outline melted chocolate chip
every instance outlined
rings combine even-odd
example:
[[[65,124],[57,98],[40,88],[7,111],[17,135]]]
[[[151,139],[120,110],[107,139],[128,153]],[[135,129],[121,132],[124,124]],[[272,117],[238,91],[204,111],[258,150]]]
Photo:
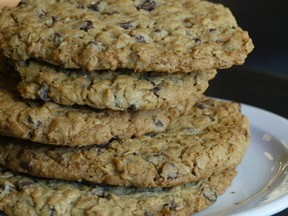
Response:
[[[120,26],[121,27],[124,29],[127,29],[125,30],[133,28],[133,26],[131,22],[124,22],[126,23],[121,23]]]
[[[32,171],[32,167],[31,167],[29,162],[20,162],[20,164],[19,164],[21,168],[22,168],[27,171],[31,172]]]
[[[215,28],[211,28],[210,27],[209,32],[215,32],[217,30]]]
[[[48,86],[42,86],[39,91],[39,95],[42,100],[46,102],[50,101],[51,100],[49,96],[48,95]]]
[[[159,120],[154,124],[158,127],[163,127],[165,125]]]
[[[16,186],[16,190],[20,191],[25,187],[32,187],[30,186],[34,185],[35,182],[31,179],[25,179],[27,180],[22,180],[18,181],[15,185]]]
[[[87,20],[86,22],[85,20],[85,26],[81,27],[80,30],[84,30],[82,31],[88,32],[88,30],[93,28],[94,26],[93,27],[93,22],[91,20]]]
[[[195,39],[194,40],[196,44],[201,44],[202,40],[198,38],[197,38]]]
[[[154,32],[159,33],[163,30],[160,29],[155,29]]]
[[[156,6],[156,2],[152,0],[145,0],[142,4],[137,6],[137,10],[138,10],[142,9],[150,12],[151,11],[154,9],[155,9]]]
[[[146,43],[146,42],[145,38],[141,35],[136,35],[135,38],[137,42],[142,43]]]

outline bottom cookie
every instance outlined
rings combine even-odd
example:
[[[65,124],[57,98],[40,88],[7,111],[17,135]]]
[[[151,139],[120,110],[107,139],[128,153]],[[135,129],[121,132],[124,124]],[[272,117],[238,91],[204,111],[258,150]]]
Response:
[[[219,195],[223,194],[230,185],[236,174],[236,170],[227,170],[221,173],[200,181],[196,183],[192,183],[174,187],[166,188],[143,188],[129,187],[99,186],[92,184],[87,185],[79,183],[66,181],[48,180],[28,177],[11,172],[0,167],[0,210],[9,216],[26,215],[47,215],[51,216],[60,215],[105,215],[109,216],[120,215],[142,215],[146,216],[159,215],[190,215],[208,207],[214,203]]]

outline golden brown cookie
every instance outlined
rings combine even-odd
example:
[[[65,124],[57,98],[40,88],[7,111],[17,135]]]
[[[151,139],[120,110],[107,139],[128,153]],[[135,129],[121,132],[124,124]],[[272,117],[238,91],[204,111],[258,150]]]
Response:
[[[71,216],[88,215],[130,216],[141,215],[145,216],[152,215],[190,215],[208,207],[216,202],[218,196],[224,193],[231,183],[236,174],[236,170],[227,170],[208,179],[203,179],[198,182],[169,188],[146,188],[99,186],[91,184],[89,186],[80,183],[63,181],[47,180],[23,176],[3,169],[0,169],[0,211],[4,212],[9,216],[38,215],[67,215]]]
[[[115,140],[102,146],[70,147],[58,147],[33,143],[26,141],[4,137],[0,137],[0,164],[13,170],[30,174],[36,176],[51,178],[84,181],[114,185],[147,187],[172,186],[190,182],[195,182],[203,178],[207,178],[213,174],[228,169],[234,168],[240,163],[248,145],[250,136],[248,120],[240,111],[238,103],[218,101],[213,99],[205,99],[196,104],[189,115],[181,116],[172,121],[164,132],[156,134],[151,133],[135,138],[124,140]]]
[[[145,71],[166,72],[187,72],[202,71],[220,68],[227,68],[235,64],[242,64],[247,56],[254,48],[248,33],[239,27],[229,9],[222,5],[200,0],[80,0],[47,0],[43,1],[33,0],[23,0],[16,8],[5,8],[0,15],[0,37],[1,41],[0,48],[5,55],[15,60],[26,60],[30,58],[34,58],[67,68],[82,68],[90,71],[94,70],[126,68],[141,72]]]

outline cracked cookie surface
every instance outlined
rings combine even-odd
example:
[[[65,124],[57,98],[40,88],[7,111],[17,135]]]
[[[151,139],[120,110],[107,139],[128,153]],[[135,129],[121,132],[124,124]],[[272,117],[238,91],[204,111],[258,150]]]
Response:
[[[18,95],[16,87],[17,79],[12,76],[12,71],[8,73],[0,73],[0,135],[17,137],[19,138],[47,144],[75,146],[82,146],[94,144],[101,145],[106,144],[116,139],[126,139],[133,136],[138,137],[147,133],[157,133],[165,130],[170,121],[180,115],[190,110],[193,103],[193,99],[182,104],[178,104],[174,108],[168,109],[161,109],[138,111],[127,111],[99,110],[91,109],[88,107],[77,107],[63,106],[50,102],[41,102],[24,100]]]
[[[134,73],[130,70],[104,71],[82,72],[78,70],[67,70],[38,62],[32,61],[25,63],[19,63],[16,68],[22,77],[22,81],[18,87],[22,97],[29,99],[41,99],[45,101],[53,101],[56,103],[66,105],[86,105],[98,109],[127,110],[137,110],[166,109],[184,101],[190,100],[193,98],[198,98],[208,88],[208,81],[212,79],[216,74],[215,70],[188,74],[182,73],[157,73],[153,72],[139,73]]]
[[[246,117],[240,113],[240,108],[238,103],[218,101],[213,99],[203,99],[193,107],[190,114],[176,118],[168,125],[166,131],[156,134],[152,133],[144,135],[138,138],[133,138],[122,141],[115,140],[104,146],[90,146],[79,148],[58,147],[38,144],[16,139],[1,137],[0,144],[0,164],[13,170],[31,174],[31,175],[51,178],[93,182],[114,185],[149,187],[165,186],[172,186],[190,182],[197,181],[202,178],[207,178],[214,173],[218,173],[226,169],[234,168],[240,163],[248,145],[250,136],[249,125]]]
[[[230,185],[236,174],[236,170],[227,170],[221,173],[195,183],[169,188],[147,188],[99,186],[91,184],[89,186],[74,182],[50,180],[46,180],[28,177],[14,173],[4,169],[0,168],[0,210],[10,216],[35,215],[61,215],[65,216],[94,215],[101,215],[120,216],[125,215],[129,216],[142,215],[190,215],[208,207],[216,202],[218,195],[222,195]]]
[[[89,71],[107,69],[127,68],[140,72],[144,71],[167,72],[187,72],[202,71],[220,68],[227,68],[235,64],[242,64],[247,56],[253,50],[253,44],[246,31],[241,29],[228,8],[208,1],[196,0],[89,0],[82,1],[78,0],[48,0],[44,1],[30,0],[23,0],[17,7],[4,9],[0,15],[0,48],[7,57],[17,60],[26,60],[30,58],[34,58],[67,68],[82,68]]]

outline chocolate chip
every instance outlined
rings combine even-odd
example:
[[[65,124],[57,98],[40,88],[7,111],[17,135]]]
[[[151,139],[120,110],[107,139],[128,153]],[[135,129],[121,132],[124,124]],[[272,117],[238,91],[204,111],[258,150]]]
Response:
[[[195,105],[198,109],[204,110],[203,109],[211,108],[210,107],[210,106],[205,103],[202,103],[200,102]]]
[[[57,21],[57,17],[56,16],[52,16],[51,18],[52,20],[52,24],[53,24]]]
[[[46,14],[46,12],[41,10],[41,11],[38,12],[40,13],[36,14],[41,18],[45,16]]]
[[[43,122],[39,120],[38,119],[36,127],[39,128],[39,127],[43,126]]]
[[[195,39],[194,40],[196,44],[201,44],[202,40],[198,38],[197,38]]]
[[[56,211],[54,207],[53,206],[50,210],[50,212],[49,216],[56,216]]]
[[[211,28],[210,27],[209,32],[211,32],[211,33],[216,31],[216,29],[215,28]]]
[[[34,124],[32,117],[29,115],[28,116],[28,121],[30,124]]]
[[[114,103],[117,108],[121,108],[122,103],[121,102],[117,97],[116,94],[114,98]]]
[[[133,104],[129,106],[127,110],[129,112],[135,112],[137,110],[137,106],[134,104]]]
[[[141,35],[136,35],[135,38],[137,42],[142,43],[146,43],[146,42],[145,38]]]
[[[18,181],[15,185],[16,186],[16,190],[20,191],[25,187],[32,187],[30,186],[34,185],[35,182],[31,179],[25,179],[27,180],[22,180]]]
[[[158,127],[163,127],[165,125],[159,120],[154,124]]]
[[[159,97],[159,91],[160,91],[162,86],[164,83],[164,81],[161,81],[159,84],[152,89],[153,93],[158,97]]]
[[[213,188],[209,187],[203,187],[202,190],[202,192],[205,198],[210,202],[215,202],[217,199],[217,194],[215,190]]]
[[[244,135],[247,139],[248,135],[248,131],[246,129],[244,132]]]
[[[46,102],[51,101],[50,97],[48,95],[48,86],[42,86],[39,91],[39,95],[42,100]]]
[[[35,123],[33,119],[29,114],[28,117],[28,122],[29,124],[34,125]],[[38,128],[42,126],[43,124],[43,122],[39,120],[37,120],[36,128],[37,127]]]
[[[99,0],[98,2],[96,2],[88,6],[88,9],[90,9],[94,11],[98,11],[97,12],[99,11],[99,7],[98,6],[100,2]]]
[[[93,22],[90,20],[86,20],[85,22],[85,26],[81,27],[80,30],[82,30],[86,32],[88,32],[89,29],[93,28]]]
[[[27,171],[30,172],[32,171],[32,167],[31,167],[29,162],[20,162],[20,164],[19,164],[21,168],[22,168]]]
[[[138,10],[142,9],[150,12],[151,11],[154,9],[155,9],[156,6],[156,2],[152,0],[145,0],[142,4],[137,6],[137,10]]]
[[[122,28],[127,30],[128,29],[134,28],[133,27],[133,26],[131,22],[126,22],[124,23],[120,23],[120,27],[122,27]]]
[[[111,200],[112,197],[111,194],[107,193],[105,193],[101,196],[98,196],[107,200]]]
[[[25,0],[22,0],[18,3],[17,8],[19,6],[26,5],[27,4]]]
[[[159,33],[163,30],[160,29],[156,29],[153,31]]]

